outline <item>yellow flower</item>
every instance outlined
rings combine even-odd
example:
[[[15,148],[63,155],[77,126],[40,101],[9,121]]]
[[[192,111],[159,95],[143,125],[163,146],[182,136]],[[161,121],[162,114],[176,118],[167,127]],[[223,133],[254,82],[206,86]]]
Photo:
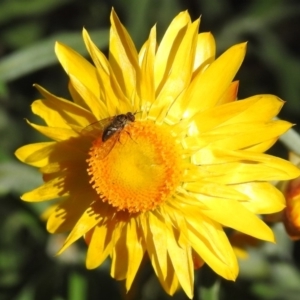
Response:
[[[280,187],[285,197],[286,201],[286,207],[283,212],[282,217],[286,230],[288,234],[292,240],[300,240],[300,177],[299,177],[287,182]],[[290,153],[289,160],[294,164],[300,167],[300,156],[294,153]]]
[[[109,52],[108,60],[92,42],[87,32],[83,30],[83,38],[95,66],[67,46],[57,43],[56,53],[70,80],[69,88],[73,102],[55,96],[38,86],[37,87],[45,99],[33,102],[32,111],[46,121],[46,126],[28,124],[54,141],[27,145],[17,150],[16,155],[21,161],[41,169],[45,184],[21,196],[26,201],[59,200],[44,214],[48,217],[47,228],[51,233],[71,231],[60,253],[83,236],[88,244],[86,264],[89,269],[98,267],[107,257],[111,257],[111,276],[119,280],[125,279],[127,291],[131,285],[144,255],[148,255],[156,274],[167,293],[172,294],[181,286],[189,297],[193,298],[194,262],[199,268],[205,261],[217,274],[234,281],[238,273],[237,259],[223,227],[229,227],[262,240],[274,241],[272,230],[256,215],[272,213],[284,209],[284,197],[268,180],[286,180],[300,175],[299,170],[289,162],[263,153],[291,126],[289,122],[272,120],[284,103],[273,95],[259,95],[235,102],[238,84],[232,81],[244,58],[246,45],[239,43],[215,60],[215,41],[210,33],[198,34],[199,20],[191,22],[188,12],[183,12],[174,18],[159,45],[156,41],[156,28],[152,28],[148,39],[138,53],[129,35],[112,10]],[[107,119],[122,114],[122,119]]]

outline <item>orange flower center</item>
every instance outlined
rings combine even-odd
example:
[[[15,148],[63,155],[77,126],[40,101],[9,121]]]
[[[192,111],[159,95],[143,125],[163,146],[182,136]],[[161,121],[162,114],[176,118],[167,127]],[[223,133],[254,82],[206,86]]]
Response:
[[[159,205],[163,203],[175,190],[179,186],[182,171],[181,164],[180,148],[166,127],[156,125],[150,121],[141,122],[137,121],[128,125],[121,131],[120,135],[117,134],[103,143],[100,137],[94,141],[89,153],[90,157],[87,161],[89,165],[88,169],[88,173],[91,177],[90,182],[99,195],[102,201],[106,201],[119,210],[126,210],[130,213],[134,213],[143,212],[155,209]],[[104,158],[103,154],[105,146],[108,153]]]

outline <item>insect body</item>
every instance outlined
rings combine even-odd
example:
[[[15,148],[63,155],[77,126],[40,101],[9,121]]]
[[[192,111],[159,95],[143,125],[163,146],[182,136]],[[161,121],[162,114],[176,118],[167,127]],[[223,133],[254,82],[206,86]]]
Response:
[[[129,112],[125,114],[121,114],[114,117],[113,118],[110,123],[110,124],[105,127],[102,134],[102,141],[105,142],[110,138],[117,133],[120,133],[129,122],[134,122],[135,120],[135,115],[130,112]]]
[[[89,125],[82,130],[82,134],[88,136],[92,138],[92,140],[99,138],[100,134],[102,143],[98,152],[99,159],[102,159],[106,157],[112,149],[117,141],[121,132],[128,123],[135,121],[135,114],[129,112],[125,114],[120,114],[113,117],[106,118],[93,123]]]

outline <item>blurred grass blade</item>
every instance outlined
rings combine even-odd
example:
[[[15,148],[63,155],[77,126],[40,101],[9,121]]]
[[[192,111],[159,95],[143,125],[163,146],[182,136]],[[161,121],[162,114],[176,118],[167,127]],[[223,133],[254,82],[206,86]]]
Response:
[[[69,291],[68,289],[69,295],[69,299],[76,300],[83,300],[87,299],[88,292],[87,291],[87,282],[86,278],[84,278],[83,274],[81,274],[77,272],[74,272],[70,274],[69,281]]]
[[[24,49],[22,49],[7,56],[0,60],[0,80],[5,82],[17,79],[30,73],[51,65],[58,62],[54,52],[54,45],[57,40],[69,46],[83,55],[87,55],[87,51],[84,45],[81,33],[61,33],[47,39]],[[96,45],[100,48],[105,48],[108,44],[108,30],[99,30],[95,31],[91,31],[90,33]]]
[[[202,286],[198,288],[201,290],[199,291],[200,299],[203,300],[217,300],[219,299],[220,287],[220,280],[216,280],[213,285],[209,287]]]
[[[73,0],[46,0],[42,1],[38,0],[26,0],[26,6],[23,0],[14,0],[12,1],[2,1],[1,5],[0,16],[0,24],[3,24],[16,18],[27,16],[36,16],[37,14],[48,13],[53,9],[55,9],[60,6],[62,6],[72,1]]]
[[[41,184],[40,173],[36,170],[30,167],[14,161],[8,161],[6,162],[1,162],[0,167],[0,196],[5,195],[12,192],[18,195],[23,193],[28,190],[32,189]]]

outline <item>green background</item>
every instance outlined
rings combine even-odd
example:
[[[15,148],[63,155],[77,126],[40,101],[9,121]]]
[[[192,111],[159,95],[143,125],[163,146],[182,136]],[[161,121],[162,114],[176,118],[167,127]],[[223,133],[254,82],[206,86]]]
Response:
[[[44,223],[39,216],[48,203],[33,204],[22,202],[19,195],[41,184],[41,176],[36,170],[18,162],[13,153],[19,147],[25,144],[41,141],[45,139],[26,125],[25,118],[40,124],[39,119],[30,112],[30,104],[40,96],[32,85],[38,83],[56,95],[70,98],[67,89],[68,79],[54,55],[54,42],[58,39],[86,56],[81,34],[83,26],[89,31],[94,41],[102,51],[107,52],[109,23],[109,16],[112,5],[132,36],[138,49],[147,38],[150,28],[157,22],[159,39],[171,21],[181,10],[188,10],[193,20],[202,15],[200,31],[211,31],[216,38],[218,55],[235,43],[248,41],[247,56],[236,78],[240,80],[239,98],[265,93],[274,94],[287,101],[279,117],[300,125],[300,0],[294,0],[135,0],[123,1],[87,0],[0,0],[0,7],[0,233],[0,299],[27,300],[63,300],[130,299],[147,300],[170,299],[187,299],[183,292],[179,292],[172,298],[165,294],[147,263],[143,266],[130,293],[125,295],[123,284],[110,279],[108,261],[99,268],[91,271],[86,270],[84,264],[86,248],[83,242],[78,242],[60,257],[53,257],[64,239],[64,235],[51,236],[46,232]],[[219,279],[206,267],[196,272],[195,299],[275,299],[300,299],[300,249],[299,242],[291,242],[280,224],[274,227],[278,245],[264,244],[258,248],[249,249],[250,259],[240,262],[240,275],[235,283]],[[285,158],[287,151],[279,142],[272,152]],[[299,131],[299,125],[294,128]]]

